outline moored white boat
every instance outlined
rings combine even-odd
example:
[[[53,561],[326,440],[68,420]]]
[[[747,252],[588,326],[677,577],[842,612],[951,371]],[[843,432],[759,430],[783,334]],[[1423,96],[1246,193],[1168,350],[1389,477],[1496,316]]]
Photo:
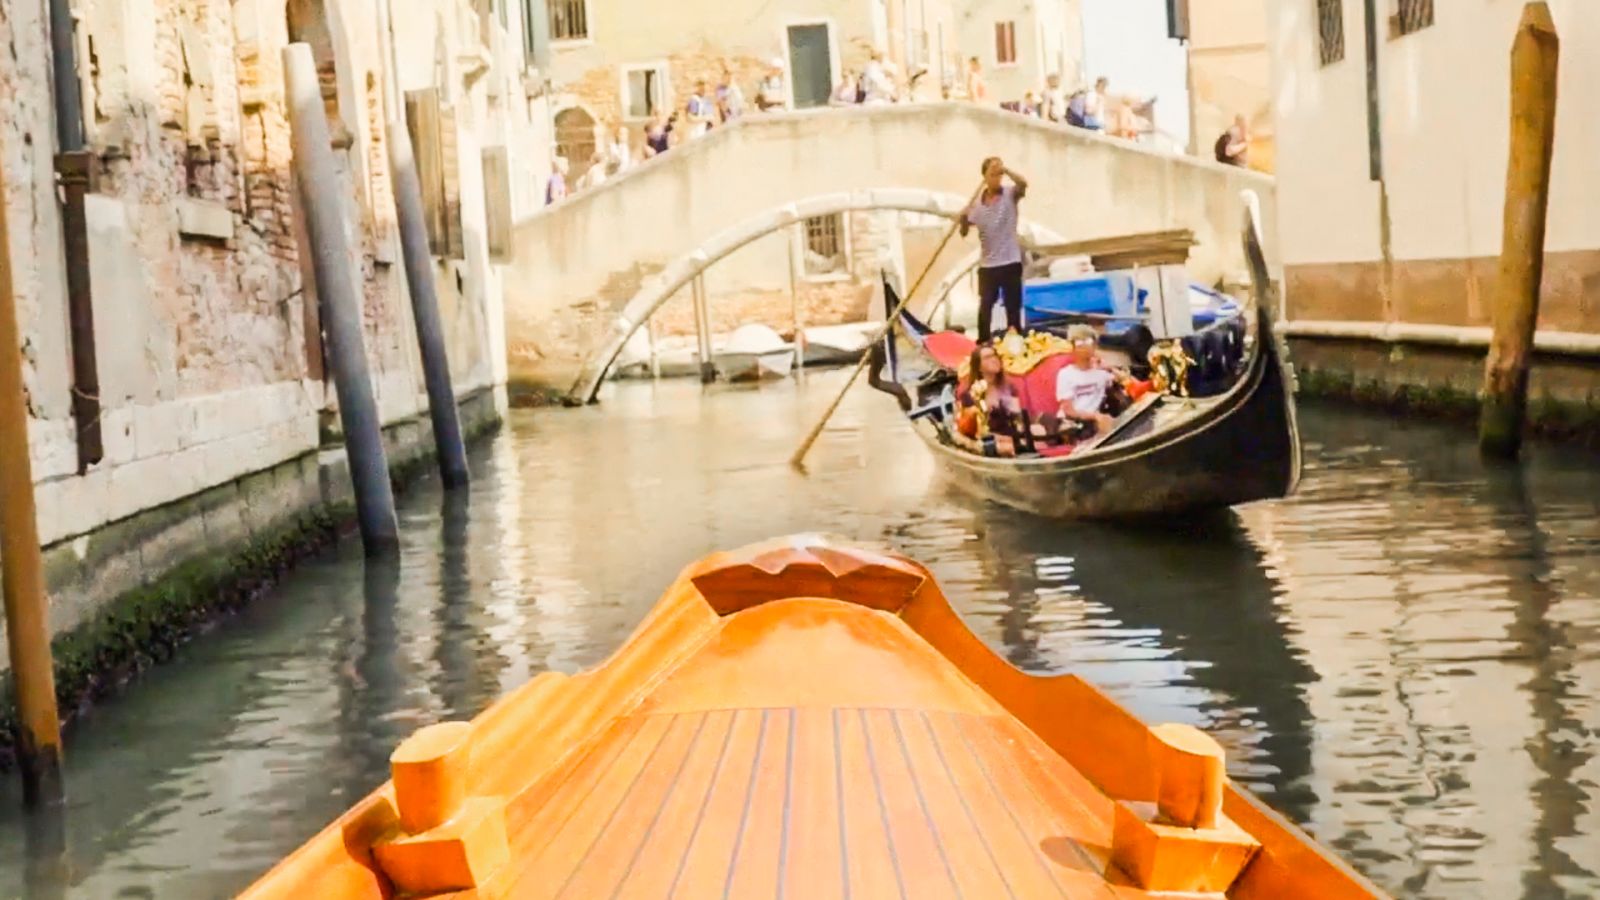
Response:
[[[795,352],[793,344],[784,341],[780,335],[768,326],[753,323],[742,326],[734,331],[722,347],[713,352],[712,360],[719,378],[728,381],[760,380],[788,377],[793,367]]]
[[[816,326],[803,329],[803,365],[840,365],[856,362],[865,351],[872,336],[880,324],[867,321],[834,325]]]

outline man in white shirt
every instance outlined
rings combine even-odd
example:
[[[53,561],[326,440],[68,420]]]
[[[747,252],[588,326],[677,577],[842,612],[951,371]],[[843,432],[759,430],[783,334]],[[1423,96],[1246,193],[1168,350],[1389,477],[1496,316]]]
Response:
[[[604,183],[607,177],[607,160],[604,153],[597,151],[591,157],[589,167],[579,179],[576,185],[577,191],[585,191],[599,186]]]
[[[1072,345],[1073,362],[1058,371],[1056,387],[1056,397],[1062,419],[1086,423],[1093,426],[1086,437],[1103,432],[1111,426],[1113,418],[1100,411],[1110,385],[1119,379],[1111,370],[1101,367],[1097,358],[1097,338],[1093,329],[1085,325],[1076,325],[1068,330],[1068,338]]]
[[[873,53],[863,72],[862,85],[865,91],[864,103],[870,104],[894,103],[896,91],[896,69],[885,57],[882,51],[878,50]]]
[[[1047,76],[1046,88],[1043,93],[1041,116],[1050,121],[1061,121],[1066,118],[1067,98],[1061,86],[1060,74],[1052,73]]]

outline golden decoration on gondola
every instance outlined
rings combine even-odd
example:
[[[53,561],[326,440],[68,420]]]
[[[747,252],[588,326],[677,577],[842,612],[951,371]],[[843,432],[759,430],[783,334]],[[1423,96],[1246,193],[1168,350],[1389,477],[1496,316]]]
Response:
[[[1071,353],[1071,343],[1063,337],[1045,332],[1029,332],[1026,337],[1020,337],[1014,332],[1007,332],[1006,336],[996,343],[996,350],[1008,375],[1020,376],[1026,374],[1046,359],[1057,354]],[[958,378],[965,380],[970,376],[970,361],[965,358],[957,368]]]
[[[973,410],[975,414],[976,438],[981,441],[990,434],[988,408],[986,401],[989,386],[987,380],[980,379],[973,384],[970,392],[973,403]]]
[[[1196,362],[1186,354],[1180,341],[1170,340],[1155,344],[1148,352],[1148,360],[1150,364],[1152,386],[1155,390],[1168,395],[1185,397],[1189,396],[1187,382],[1188,368]]]

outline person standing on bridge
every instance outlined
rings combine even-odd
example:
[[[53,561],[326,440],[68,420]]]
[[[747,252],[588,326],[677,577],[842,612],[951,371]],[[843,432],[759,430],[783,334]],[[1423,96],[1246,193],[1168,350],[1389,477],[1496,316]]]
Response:
[[[997,301],[1004,302],[1007,328],[1022,334],[1022,253],[1018,236],[1018,204],[1026,193],[1028,184],[1025,178],[1006,168],[999,157],[988,157],[982,164],[984,187],[970,205],[960,214],[959,231],[964,238],[972,227],[978,228],[981,253],[978,275],[979,296],[978,339],[980,343],[990,340],[993,308]],[[1011,184],[1003,183],[1009,177]]]

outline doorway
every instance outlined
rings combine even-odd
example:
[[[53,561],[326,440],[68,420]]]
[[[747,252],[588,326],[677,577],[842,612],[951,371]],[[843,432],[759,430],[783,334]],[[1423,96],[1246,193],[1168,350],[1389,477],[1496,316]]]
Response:
[[[557,152],[568,161],[567,183],[570,188],[590,167],[592,158],[597,149],[596,136],[596,121],[588,111],[581,107],[573,106],[562,110],[555,115],[554,124]]]
[[[790,75],[795,109],[827,106],[832,91],[834,78],[832,67],[830,28],[824,23],[787,26],[787,38]]]

